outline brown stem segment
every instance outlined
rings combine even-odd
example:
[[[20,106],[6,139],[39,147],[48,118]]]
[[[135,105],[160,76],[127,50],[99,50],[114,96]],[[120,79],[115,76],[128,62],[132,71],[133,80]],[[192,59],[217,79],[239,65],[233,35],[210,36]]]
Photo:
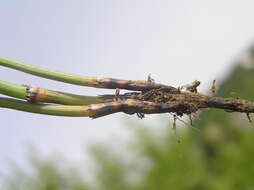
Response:
[[[94,104],[90,106],[91,110],[93,114],[92,118],[96,118],[118,112],[123,112],[128,114],[141,113],[148,114],[171,113],[175,113],[179,115],[194,113],[199,110],[205,108],[215,108],[233,111],[233,112],[254,113],[254,102],[243,100],[230,98],[210,97],[202,94],[196,93],[186,93],[182,94],[173,94],[170,100],[164,103],[160,102],[143,101],[136,99],[129,99],[113,102],[104,103],[100,104]]]
[[[148,114],[171,113],[175,113],[180,116],[184,114],[188,114],[195,113],[197,110],[205,108],[215,108],[233,111],[238,112],[242,112],[247,114],[254,113],[254,102],[244,100],[228,98],[213,97],[209,97],[205,95],[198,93],[189,93],[169,94],[165,94],[159,98],[159,94],[157,90],[157,98],[156,100],[154,94],[135,94],[130,96],[128,95],[129,98],[118,99],[114,101],[83,106],[65,105],[54,105],[44,104],[30,103],[12,99],[4,98],[0,98],[0,107],[14,109],[22,111],[42,114],[51,115],[61,116],[82,117],[87,117],[96,118],[112,114],[118,112],[123,112],[127,114],[132,114],[137,113]]]
[[[127,100],[98,104],[94,104],[90,105],[90,110],[93,114],[92,113],[92,118],[96,118],[104,116],[118,112],[123,112],[127,114],[141,113],[148,114],[168,113],[173,112],[177,112],[185,113],[189,112],[189,105],[184,105],[179,102],[160,103],[156,103],[147,101],[143,101],[131,99],[127,99]]]
[[[209,97],[203,94],[199,93],[183,93],[173,94],[162,91],[158,89],[159,90],[154,90],[141,94],[134,94],[128,99],[123,99],[119,101],[91,105],[93,112],[93,118],[99,117],[118,112],[123,112],[128,114],[141,113],[147,114],[170,113],[175,113],[180,116],[184,114],[189,114],[194,113],[200,109],[209,108],[214,108],[233,111],[233,112],[254,113],[254,102],[252,102],[245,100],[229,98],[213,97]]]
[[[95,87],[99,88],[116,89],[116,88],[129,90],[136,91],[147,91],[153,89],[158,89],[163,88],[168,91],[172,93],[174,92],[178,92],[178,89],[174,87],[157,83],[149,82],[150,81],[136,80],[124,80],[109,78],[99,78],[97,77],[95,81]]]
[[[228,98],[214,97],[210,97],[207,103],[207,107],[214,108],[223,109],[232,111],[236,112],[253,113],[254,111],[254,102],[251,102],[246,100],[238,99]]]

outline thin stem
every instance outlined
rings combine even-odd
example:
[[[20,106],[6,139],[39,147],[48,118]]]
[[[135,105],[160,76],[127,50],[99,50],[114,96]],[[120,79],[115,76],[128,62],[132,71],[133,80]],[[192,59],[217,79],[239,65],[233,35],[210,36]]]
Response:
[[[117,89],[115,88],[141,91],[162,88],[166,89],[169,91],[173,92],[177,92],[177,89],[173,87],[165,85],[154,83],[149,81],[133,80],[122,80],[110,78],[90,77],[71,74],[60,72],[50,70],[37,67],[20,62],[9,59],[8,58],[0,57],[0,66],[8,67],[17,70],[37,76],[45,78],[63,82],[73,84],[92,87],[100,88]]]
[[[27,64],[17,61],[9,59],[4,57],[0,57],[0,65],[2,66],[11,68],[17,70],[27,73],[37,76],[49,79],[60,81],[67,83],[75,84],[85,86],[92,86],[94,83],[96,78],[92,77],[87,77],[69,74],[61,72],[54,71],[47,69],[37,67]]]
[[[0,107],[13,109],[27,112],[43,114],[59,116],[82,117],[80,116],[87,117],[96,118],[112,114],[118,112],[123,112],[127,114],[141,113],[144,114],[172,113],[181,116],[185,114],[195,113],[197,110],[205,108],[215,108],[233,111],[247,113],[245,114],[254,113],[254,102],[250,102],[245,100],[234,99],[230,98],[208,97],[204,95],[197,93],[188,93],[184,94],[173,94],[170,101],[164,103],[160,102],[154,102],[135,99],[127,99],[103,103],[86,105],[82,106],[66,105],[50,105],[44,104],[30,103],[18,100],[6,98],[0,98]]]
[[[28,86],[23,86],[14,84],[4,81],[0,81],[0,94],[2,94],[16,98],[27,100],[31,102],[36,102],[53,103],[67,105],[83,105],[101,103],[105,100],[103,98],[99,96],[83,96],[72,94],[60,92],[49,90],[43,88]]]
[[[132,99],[128,99],[120,101],[110,102],[80,106],[68,105],[50,105],[44,104],[30,103],[18,100],[7,98],[0,98],[0,107],[6,108],[13,109],[26,112],[42,114],[58,116],[81,117],[87,117],[96,118],[112,114],[118,112],[123,112],[128,114],[141,113],[152,114],[159,113],[176,112],[182,108],[181,103],[174,103],[174,102],[166,104],[156,103],[152,102],[142,101]]]
[[[13,97],[21,99],[26,99],[26,95],[27,95],[26,91],[26,87],[24,86],[14,84],[0,80],[0,94],[2,94]]]
[[[30,103],[19,100],[12,99],[8,98],[0,98],[0,107],[5,108],[13,109],[26,112],[42,114],[58,116],[80,117],[91,117],[93,116],[93,112],[91,111],[90,106],[79,106],[59,105],[54,105],[38,104]]]

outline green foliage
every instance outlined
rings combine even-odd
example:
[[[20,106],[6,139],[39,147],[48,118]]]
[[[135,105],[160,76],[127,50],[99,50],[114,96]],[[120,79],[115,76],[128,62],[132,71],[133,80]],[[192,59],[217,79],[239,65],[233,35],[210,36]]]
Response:
[[[51,159],[46,160],[40,159],[41,155],[38,155],[36,151],[31,151],[36,155],[30,156],[28,161],[31,165],[32,171],[25,171],[17,166],[12,167],[12,176],[5,176],[4,183],[5,181],[5,190],[46,190],[63,190],[67,189],[74,190],[86,190],[90,189],[84,180],[81,176],[81,174],[76,171],[69,169],[63,169],[63,165],[59,164],[65,161],[61,159],[60,163],[57,160]]]

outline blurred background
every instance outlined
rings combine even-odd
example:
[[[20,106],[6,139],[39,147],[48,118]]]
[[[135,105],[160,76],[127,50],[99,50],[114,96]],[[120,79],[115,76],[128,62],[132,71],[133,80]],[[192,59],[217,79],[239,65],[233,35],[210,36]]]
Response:
[[[34,65],[54,70],[89,76],[95,76],[137,80],[145,80],[150,73],[156,82],[168,84],[176,87],[199,79],[202,83],[198,90],[207,94],[213,80],[217,80],[218,88],[217,95],[224,97],[237,97],[254,101],[253,79],[254,73],[254,11],[254,2],[250,0],[233,1],[225,0],[181,0],[177,1],[169,0],[110,1],[96,0],[92,1],[86,0],[60,1],[0,0],[0,22],[2,26],[0,32],[0,55]],[[94,189],[110,190],[127,189],[147,190],[162,189],[253,189],[254,168],[252,162],[254,158],[254,149],[252,145],[254,141],[253,124],[249,122],[245,115],[217,110],[207,110],[202,112],[194,122],[194,127],[177,121],[177,135],[172,130],[172,119],[168,114],[160,115],[148,115],[143,119],[119,113],[98,119],[57,117],[32,114],[9,110],[1,109],[0,156],[0,187],[5,190],[14,189],[26,190],[33,189],[52,190],[73,189],[77,190]],[[1,79],[13,83],[35,85],[50,89],[86,95],[94,95],[114,93],[113,90],[98,89],[75,86],[32,76],[5,68],[0,68]]]

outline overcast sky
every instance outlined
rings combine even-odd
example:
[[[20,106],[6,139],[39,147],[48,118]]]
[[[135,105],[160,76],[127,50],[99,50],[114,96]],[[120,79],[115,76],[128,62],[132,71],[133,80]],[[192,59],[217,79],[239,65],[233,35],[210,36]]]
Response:
[[[149,72],[156,81],[176,86],[190,82],[196,79],[202,81],[201,90],[205,91],[213,79],[221,79],[229,71],[233,61],[251,44],[254,36],[254,0],[248,0],[155,0],[79,0],[65,1],[39,0],[35,1],[21,0],[0,0],[0,21],[1,25],[0,36],[0,56],[4,56],[30,64],[50,69],[88,76],[95,76],[128,79],[146,79]],[[27,143],[35,145],[37,149],[47,155],[57,151],[73,161],[83,158],[83,151],[81,147],[89,145],[93,142],[109,140],[115,137],[128,137],[128,133],[123,123],[124,114],[119,113],[98,119],[57,117],[38,115],[10,110],[0,109],[1,122],[0,131],[0,170],[6,170],[6,162],[11,159],[22,165],[26,154]],[[115,93],[111,90],[95,89],[70,85],[39,78],[1,67],[0,72],[1,80],[21,84],[30,84],[50,89],[86,95],[95,95],[109,93]],[[127,118],[133,118],[139,123],[149,122],[158,117],[154,115],[143,121],[133,116],[127,116]]]

